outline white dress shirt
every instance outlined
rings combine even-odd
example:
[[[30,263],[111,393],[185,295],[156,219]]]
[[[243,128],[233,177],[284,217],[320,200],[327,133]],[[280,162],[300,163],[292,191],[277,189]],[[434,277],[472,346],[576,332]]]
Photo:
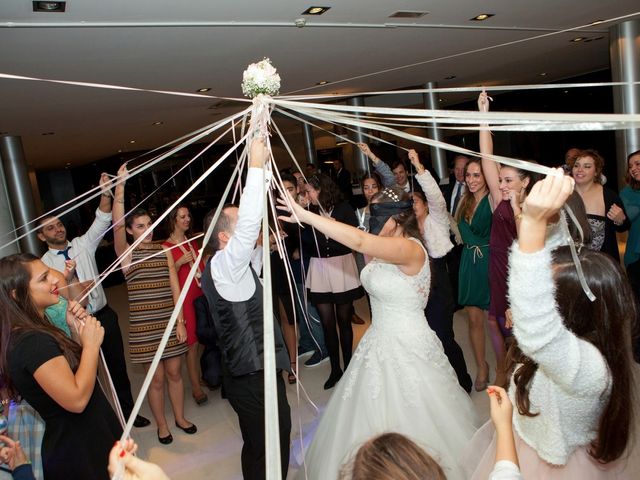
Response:
[[[445,256],[453,247],[450,237],[450,224],[445,199],[437,183],[429,171],[425,169],[422,174],[416,174],[415,177],[423,191],[427,200],[429,212],[424,222],[424,238],[428,253],[431,258],[440,258]]]
[[[237,222],[233,233],[224,249],[218,251],[211,260],[210,268],[215,287],[221,296],[226,300],[234,302],[246,301],[254,294],[256,286],[250,268],[259,273],[262,267],[262,247],[255,247],[261,227],[264,207],[263,182],[264,169],[260,168],[249,168],[245,186],[240,201]],[[266,171],[266,187],[272,178],[270,173]]]
[[[510,461],[506,460],[499,460],[495,465],[493,470],[490,475],[488,480],[523,480],[523,477],[517,465]]]
[[[68,254],[70,258],[76,262],[76,274],[80,282],[95,280],[100,276],[95,259],[95,253],[104,235],[111,225],[112,212],[106,213],[97,208],[95,220],[84,235],[74,238],[66,245],[70,248]],[[97,285],[90,291],[87,309],[90,313],[95,313],[105,307],[107,303],[105,292],[101,285]],[[57,253],[62,250],[50,249],[42,257],[42,261],[51,268],[64,272],[65,268],[65,256]]]

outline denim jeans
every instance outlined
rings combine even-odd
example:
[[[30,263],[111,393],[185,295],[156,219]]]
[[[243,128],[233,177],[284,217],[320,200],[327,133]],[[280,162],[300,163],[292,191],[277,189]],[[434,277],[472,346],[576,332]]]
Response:
[[[304,288],[302,284],[296,284],[297,294],[298,294],[295,305],[300,334],[299,341],[299,347],[300,351],[321,351],[323,357],[327,355],[323,331],[319,315],[315,307],[309,302],[305,303]],[[306,307],[306,317],[304,307]]]

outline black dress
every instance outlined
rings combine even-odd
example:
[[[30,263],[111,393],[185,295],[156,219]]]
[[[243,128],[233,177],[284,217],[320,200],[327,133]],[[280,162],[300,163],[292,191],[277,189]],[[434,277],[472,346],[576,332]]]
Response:
[[[67,411],[45,393],[33,376],[34,372],[46,362],[63,354],[53,337],[45,333],[33,331],[20,334],[10,340],[8,359],[10,376],[19,394],[38,411],[46,424],[42,446],[42,461],[45,480],[92,479],[109,479],[107,468],[109,452],[122,433],[122,429],[111,407],[97,382],[88,403],[83,412],[78,414]]]

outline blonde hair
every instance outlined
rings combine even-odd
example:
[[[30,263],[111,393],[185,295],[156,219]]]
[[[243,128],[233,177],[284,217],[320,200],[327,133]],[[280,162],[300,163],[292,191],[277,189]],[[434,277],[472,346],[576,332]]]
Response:
[[[373,438],[362,445],[352,461],[344,465],[338,477],[342,480],[446,480],[446,476],[438,463],[412,440],[398,433],[386,433]]]

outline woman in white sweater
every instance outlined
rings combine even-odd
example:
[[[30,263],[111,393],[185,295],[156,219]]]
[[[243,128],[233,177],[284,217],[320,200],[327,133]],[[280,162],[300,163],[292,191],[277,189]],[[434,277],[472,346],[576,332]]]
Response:
[[[455,340],[453,325],[454,308],[455,304],[445,259],[446,254],[453,248],[449,232],[450,228],[449,215],[444,197],[437,183],[429,171],[424,168],[416,151],[412,149],[407,154],[416,171],[415,178],[423,191],[413,191],[413,207],[429,256],[431,268],[431,290],[425,313],[428,324],[438,337],[442,344],[445,353],[456,374],[460,386],[470,393],[472,386],[472,380],[468,373],[462,350]]]
[[[536,184],[524,204],[517,243],[513,246],[510,258],[509,294],[513,320],[513,330],[519,349],[509,395],[515,407],[513,425],[523,478],[569,478],[590,479],[611,478],[622,471],[621,459],[629,441],[632,409],[629,328],[635,314],[631,290],[619,265],[606,255],[582,247],[579,257],[587,284],[596,298],[592,303],[584,293],[568,247],[560,247],[552,252],[545,244],[548,220],[555,216],[573,190],[573,179],[557,173]],[[471,478],[486,479],[493,465],[495,446],[493,441]],[[479,433],[472,441],[470,450],[478,448]]]

